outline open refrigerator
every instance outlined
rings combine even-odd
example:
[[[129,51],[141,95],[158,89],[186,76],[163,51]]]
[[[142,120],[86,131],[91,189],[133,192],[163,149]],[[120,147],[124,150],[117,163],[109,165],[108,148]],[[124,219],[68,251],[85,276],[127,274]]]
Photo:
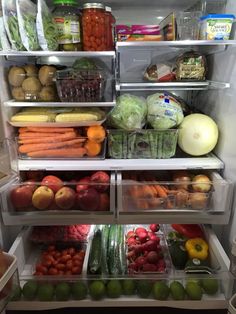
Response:
[[[209,244],[212,271],[200,274],[192,273],[188,274],[173,267],[170,256],[166,253],[166,271],[155,274],[151,273],[130,277],[138,281],[146,279],[169,282],[176,280],[184,284],[194,276],[199,280],[209,277],[217,280],[220,287],[216,295],[211,296],[204,294],[202,300],[197,301],[188,299],[176,301],[170,297],[166,300],[159,300],[135,296],[124,296],[114,299],[107,297],[97,301],[91,299],[77,300],[41,302],[36,299],[31,301],[22,298],[16,301],[8,301],[7,310],[42,310],[69,307],[168,307],[192,309],[225,309],[233,292],[234,277],[229,271],[229,257],[235,226],[234,184],[236,180],[235,161],[235,106],[234,102],[236,69],[235,64],[236,40],[232,39],[224,41],[190,40],[147,42],[117,42],[115,51],[95,52],[91,51],[55,52],[38,51],[32,52],[0,51],[1,108],[4,136],[7,140],[7,146],[2,146],[5,153],[1,155],[4,175],[1,181],[1,239],[2,247],[17,258],[17,268],[15,272],[19,277],[21,286],[33,276],[35,262],[39,257],[40,252],[35,252],[35,246],[29,240],[33,226],[67,226],[75,224],[106,225],[111,226],[115,224],[126,226],[156,223],[161,224],[161,237],[163,237],[163,246],[168,253],[168,225],[173,223],[186,224],[205,224],[204,234]],[[192,107],[212,117],[216,122],[220,131],[220,139],[214,152],[202,157],[194,157],[184,156],[160,159],[115,159],[102,157],[93,160],[87,159],[32,159],[16,154],[16,126],[26,126],[10,123],[10,117],[24,107],[51,107],[52,103],[46,102],[12,101],[7,79],[7,71],[10,66],[32,63],[38,65],[51,64],[58,65],[62,64],[71,65],[77,57],[88,57],[95,58],[103,62],[110,73],[110,80],[106,90],[106,98],[101,102],[86,103],[73,101],[73,107],[88,106],[99,107],[107,111],[116,105],[116,96],[128,93],[146,97],[158,91],[169,91],[182,98]],[[12,189],[20,184],[20,176],[26,176],[27,172],[41,172],[45,174],[55,173],[60,174],[71,173],[85,176],[96,171],[106,171],[109,175],[109,211],[94,212],[82,212],[74,210],[64,211],[40,211],[16,212],[9,201],[9,194]],[[166,173],[178,170],[185,170],[195,173],[208,173],[215,187],[203,208],[178,208],[176,204],[170,210],[165,203],[157,210],[140,211],[129,199],[129,191],[132,187],[133,183],[127,179],[127,173],[131,174],[140,171],[160,177],[159,173]],[[178,1],[170,0],[154,2],[150,0],[145,2],[145,8],[142,0],[131,1],[111,0],[105,3],[111,5],[117,24],[134,24],[138,19],[139,24],[156,24],[171,13],[187,10],[201,11],[205,13],[225,13],[236,14],[236,5],[234,0],[184,0]],[[191,49],[205,53],[209,69],[208,81],[201,82],[148,83],[143,81],[140,76],[153,59],[157,60],[167,56],[175,57]],[[92,231],[88,239],[82,272],[72,280],[66,277],[59,280],[68,281],[84,280],[89,283],[101,277],[88,276],[86,271],[93,234]],[[52,102],[56,107],[70,107],[71,103]],[[127,278],[127,274],[114,276],[121,281]],[[57,282],[57,278],[48,277],[48,281]],[[108,281],[112,278],[103,276],[103,281]],[[68,177],[62,175],[64,183]],[[168,177],[168,184],[174,184]],[[10,157],[10,161],[6,159],[6,154]],[[140,183],[145,184],[146,180]]]

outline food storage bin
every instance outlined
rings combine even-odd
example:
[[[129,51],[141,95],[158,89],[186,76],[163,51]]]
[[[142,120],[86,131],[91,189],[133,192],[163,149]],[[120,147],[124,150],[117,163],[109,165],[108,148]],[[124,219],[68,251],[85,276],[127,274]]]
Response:
[[[135,222],[147,222],[151,219],[158,219],[158,222],[166,222],[171,218],[183,223],[192,223],[194,219],[193,215],[197,216],[198,222],[202,217],[202,222],[209,223],[216,219],[222,221],[229,215],[232,202],[232,183],[225,181],[217,172],[195,171],[188,172],[190,179],[186,183],[177,182],[174,178],[176,171],[160,171],[152,172],[148,171],[138,172],[131,172],[125,171],[117,175],[117,184],[118,216],[121,222],[124,224],[130,214]],[[194,177],[202,174],[207,175],[210,180],[207,190],[195,191],[193,186],[196,184],[192,181]]]
[[[7,184],[1,194],[2,200],[2,211],[5,225],[41,225],[45,226],[52,225],[72,225],[76,222],[88,224],[99,223],[111,223],[114,221],[115,207],[115,177],[114,173],[107,173],[110,182],[106,183],[98,177],[106,175],[101,171],[99,172],[90,172],[75,174],[72,180],[68,181],[62,177],[58,177],[62,183],[57,187],[57,182],[52,179],[43,183],[41,182],[24,182],[19,179],[15,179]],[[96,175],[96,182],[88,182],[88,175]],[[54,186],[56,183],[56,190]]]
[[[210,15],[202,16],[200,19],[200,39],[203,40],[229,40],[231,35],[232,25],[235,19],[235,16],[231,14],[208,14]]]
[[[16,138],[18,145],[18,155],[20,159],[67,159],[90,160],[98,160],[105,159],[106,151],[106,138],[100,143],[92,142],[86,137],[77,137],[73,139],[63,142],[50,142],[43,144],[20,144],[22,143],[20,139]]]
[[[70,102],[98,102],[103,100],[106,82],[105,73],[101,70],[94,69],[90,70],[85,69],[81,70],[66,69],[66,70],[57,71],[56,76],[56,84],[59,97],[61,101]]]
[[[49,66],[45,65],[40,67],[36,67],[35,65],[31,64],[19,66],[13,66],[9,69],[8,74],[8,81],[13,99],[17,101],[35,101],[46,102],[57,101],[58,99],[56,88],[55,84],[53,80],[55,74],[56,68],[53,66]]]
[[[108,153],[111,158],[126,159],[141,159],[150,158],[155,159],[166,158],[170,158],[174,156],[176,150],[178,130],[174,129],[164,130],[153,130],[138,130],[134,131],[116,130],[108,130]]]
[[[3,252],[4,259],[8,267],[4,274],[1,274],[0,283],[0,311],[2,312],[7,303],[14,297],[15,290],[19,285],[19,279],[17,269],[17,260],[15,256],[7,253]]]

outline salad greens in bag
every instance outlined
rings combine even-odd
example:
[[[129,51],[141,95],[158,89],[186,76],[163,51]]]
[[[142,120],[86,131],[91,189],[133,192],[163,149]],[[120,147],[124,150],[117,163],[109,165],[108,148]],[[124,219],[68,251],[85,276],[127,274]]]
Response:
[[[24,46],[28,51],[32,51],[39,50],[40,48],[38,40],[37,32],[36,27],[36,20],[37,8],[35,4],[29,0],[16,0],[16,4],[18,21],[20,34],[22,42]]]
[[[38,0],[37,5],[37,10],[36,25],[39,43],[40,46],[42,50],[47,51],[54,51],[58,49],[58,32],[57,27],[54,21],[51,13],[45,1],[43,0]]]
[[[144,98],[129,94],[123,94],[117,98],[117,102],[115,107],[111,111],[108,118],[110,125],[114,127],[119,129],[130,130],[140,129],[144,126],[147,112],[146,100]]]
[[[17,50],[21,51],[25,50],[25,48],[22,42],[20,34],[17,16],[16,1],[17,0],[2,0],[2,5],[3,19],[5,28],[8,38],[13,50]]]

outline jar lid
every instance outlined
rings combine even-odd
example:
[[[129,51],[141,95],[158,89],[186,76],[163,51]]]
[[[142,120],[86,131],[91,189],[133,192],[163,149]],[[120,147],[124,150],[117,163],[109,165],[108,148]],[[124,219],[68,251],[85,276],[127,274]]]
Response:
[[[78,5],[78,4],[77,0],[53,0],[53,4],[56,5]]]
[[[112,11],[111,7],[107,6],[105,6],[105,11],[108,12],[112,12]]]
[[[234,238],[232,244],[232,246],[231,251],[232,255],[236,256],[236,238]]]
[[[104,4],[100,3],[86,3],[83,5],[83,9],[94,8],[101,9],[105,9],[105,8]]]

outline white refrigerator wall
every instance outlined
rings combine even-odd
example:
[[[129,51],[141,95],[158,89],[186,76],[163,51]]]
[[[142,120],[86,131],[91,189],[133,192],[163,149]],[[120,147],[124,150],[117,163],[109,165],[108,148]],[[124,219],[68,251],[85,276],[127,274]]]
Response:
[[[206,92],[202,92],[196,102],[197,106],[205,113],[210,115],[218,124],[220,132],[220,137],[219,142],[215,151],[218,157],[222,159],[225,164],[224,177],[235,183],[236,181],[236,47],[229,47],[227,51],[216,53],[209,57],[209,63],[210,76],[213,81],[229,82],[231,86],[229,89],[217,90]],[[236,236],[236,197],[235,200],[229,224],[221,229],[221,241],[227,253],[230,253],[232,238]],[[227,5],[226,12],[236,15],[236,0],[228,0]]]

